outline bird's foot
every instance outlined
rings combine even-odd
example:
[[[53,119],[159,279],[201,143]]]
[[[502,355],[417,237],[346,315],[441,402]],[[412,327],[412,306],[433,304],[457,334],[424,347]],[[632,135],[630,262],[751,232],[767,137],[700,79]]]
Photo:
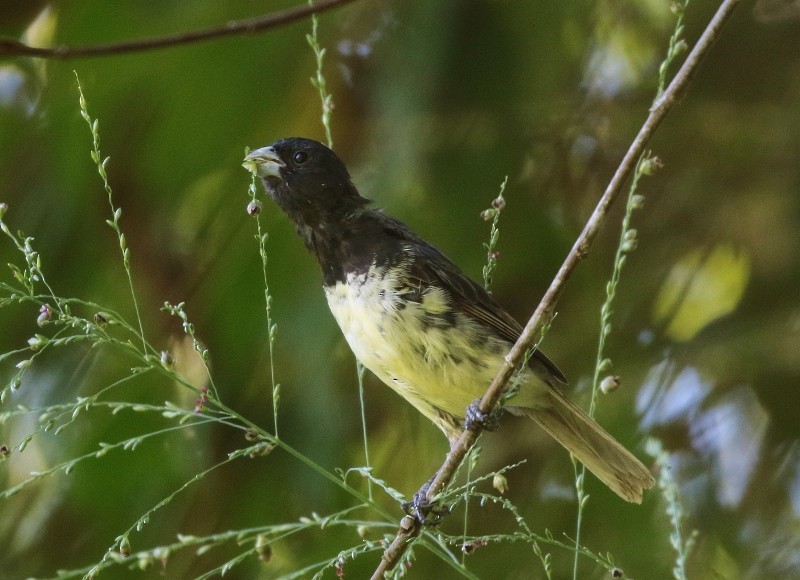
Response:
[[[427,493],[434,478],[430,478],[414,495],[411,501],[402,503],[402,507],[405,513],[415,518],[424,526],[435,526],[439,524],[442,518],[450,512],[450,508],[446,506],[440,505],[438,501],[432,501],[427,499]]]
[[[502,409],[496,409],[489,413],[484,413],[480,408],[481,399],[477,398],[467,408],[465,420],[465,429],[472,431],[482,430],[491,431],[496,431],[500,426],[500,418],[502,414]]]

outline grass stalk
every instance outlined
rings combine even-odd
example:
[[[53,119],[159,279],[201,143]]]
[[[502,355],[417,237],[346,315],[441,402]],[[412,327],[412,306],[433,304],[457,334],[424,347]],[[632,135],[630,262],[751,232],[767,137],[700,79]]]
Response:
[[[78,74],[75,72],[79,95],[79,102],[81,115],[88,125],[92,136],[92,148],[90,155],[102,180],[112,214],[112,219],[105,221],[116,233],[137,321],[142,341],[142,352],[147,353],[147,346],[144,336],[143,324],[137,297],[134,286],[130,260],[131,256],[125,236],[119,224],[122,213],[122,208],[116,207],[113,198],[113,192],[108,180],[106,169],[110,157],[102,158],[99,145],[99,120],[91,118]]]

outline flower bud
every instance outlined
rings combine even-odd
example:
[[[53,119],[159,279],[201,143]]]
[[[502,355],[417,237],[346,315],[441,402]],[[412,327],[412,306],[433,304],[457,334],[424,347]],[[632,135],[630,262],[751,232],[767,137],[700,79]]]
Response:
[[[48,342],[50,342],[48,338],[38,334],[28,340],[29,347],[32,351],[36,351]]]
[[[131,547],[130,542],[127,535],[120,540],[119,545],[119,553],[124,557],[130,556],[131,552]]]
[[[616,390],[620,387],[621,383],[620,377],[615,375],[609,375],[604,378],[601,382],[599,386],[600,389],[603,394],[608,394]]]
[[[160,358],[160,363],[164,368],[171,369],[174,364],[174,360],[171,354],[167,351],[161,351]]]
[[[663,163],[659,157],[653,156],[643,160],[641,166],[641,172],[643,175],[652,176],[655,172],[663,167]]]
[[[494,488],[503,494],[508,490],[508,484],[507,479],[502,473],[498,473],[493,476],[492,484]]]
[[[39,311],[39,315],[37,318],[37,325],[41,327],[48,321],[52,318],[52,309],[48,304],[44,304]]]
[[[272,548],[264,534],[259,534],[256,539],[255,547],[258,558],[261,562],[265,563],[269,562],[272,556]]]

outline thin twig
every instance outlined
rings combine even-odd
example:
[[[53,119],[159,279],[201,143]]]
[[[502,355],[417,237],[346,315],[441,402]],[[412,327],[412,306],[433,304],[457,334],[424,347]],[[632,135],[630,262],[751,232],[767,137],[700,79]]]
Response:
[[[631,145],[585,226],[538,306],[525,327],[520,337],[505,358],[504,363],[480,403],[480,411],[488,414],[494,409],[509,381],[524,358],[527,351],[534,345],[542,330],[552,319],[556,304],[562,293],[566,283],[577,266],[588,255],[592,243],[600,229],[612,204],[618,196],[624,183],[634,170],[638,160],[659,124],[682,96],[702,60],[720,34],[722,28],[740,0],[724,0],[684,63],[664,93],[653,106],[648,117]],[[427,498],[430,502],[452,479],[456,470],[480,434],[480,430],[465,430],[452,448],[427,490]],[[399,562],[412,540],[420,534],[422,525],[418,518],[405,516],[394,540],[385,551],[382,560],[372,576],[373,580],[379,580]]]
[[[9,57],[22,56],[55,59],[67,59],[106,56],[159,49],[230,36],[258,33],[298,21],[307,17],[350,2],[353,0],[321,0],[312,4],[304,4],[263,16],[247,19],[229,21],[221,26],[217,27],[153,38],[90,46],[73,46],[33,47],[11,38],[0,38],[0,57]]]

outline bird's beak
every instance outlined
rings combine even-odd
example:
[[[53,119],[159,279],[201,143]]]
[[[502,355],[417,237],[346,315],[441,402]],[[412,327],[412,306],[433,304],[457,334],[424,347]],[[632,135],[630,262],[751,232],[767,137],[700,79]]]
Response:
[[[252,151],[244,158],[243,167],[258,177],[266,177],[271,176],[280,177],[280,170],[287,165],[281,160],[272,146],[268,146]]]

